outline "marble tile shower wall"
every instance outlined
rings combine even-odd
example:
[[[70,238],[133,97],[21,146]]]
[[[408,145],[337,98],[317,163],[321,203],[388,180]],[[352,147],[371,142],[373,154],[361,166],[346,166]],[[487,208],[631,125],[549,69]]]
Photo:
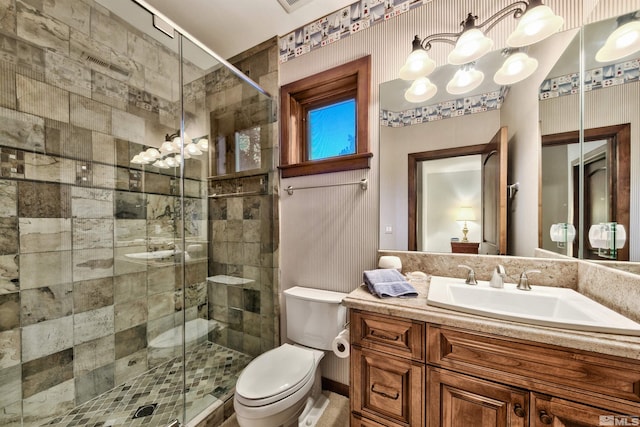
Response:
[[[188,160],[186,169],[184,215],[180,211],[178,178],[158,170],[130,165],[129,160],[148,141],[161,141],[165,133],[175,132],[179,122],[178,57],[90,0],[0,0],[0,239],[0,425],[38,425],[177,355],[173,350],[154,349],[150,344],[156,336],[179,323],[184,309],[188,318],[207,317],[206,204],[202,161]],[[183,229],[176,219],[185,216],[185,237],[192,243],[203,243],[202,252],[185,265],[186,284],[182,284],[183,271],[171,261],[139,262],[124,255],[171,248]],[[86,60],[87,55],[106,60],[111,69]]]

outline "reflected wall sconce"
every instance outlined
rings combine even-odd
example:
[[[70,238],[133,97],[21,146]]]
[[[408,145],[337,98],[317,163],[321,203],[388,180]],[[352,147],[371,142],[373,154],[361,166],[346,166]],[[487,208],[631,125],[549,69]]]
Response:
[[[499,22],[510,16],[520,20],[515,30],[506,40],[507,45],[513,48],[519,48],[541,41],[559,30],[564,22],[563,18],[554,14],[552,10],[540,0],[516,1],[501,9],[484,21],[477,23],[478,17],[470,13],[464,21],[460,23],[462,30],[455,33],[436,33],[421,39],[417,34],[412,41],[412,51],[399,71],[399,78],[406,80],[414,80],[428,76],[437,67],[435,62],[427,53],[432,47],[432,43],[439,42],[451,44],[455,47],[449,54],[447,59],[449,64],[463,66],[446,87],[451,94],[462,94],[472,90],[480,84],[484,76],[478,69],[472,74],[473,63],[490,51],[494,44],[493,40],[485,35]],[[522,80],[531,75],[537,67],[537,61],[531,59],[522,52],[513,52],[494,78],[512,84]],[[420,102],[411,100],[405,96],[411,102]]]
[[[468,242],[467,234],[469,230],[467,225],[467,221],[475,221],[475,217],[474,213],[473,208],[469,207],[461,207],[458,212],[457,221],[464,221],[464,225],[462,230],[463,236],[462,242]]]
[[[184,138],[180,138],[180,130],[175,133],[166,135],[165,140],[162,144],[159,150],[155,148],[149,148],[137,154],[131,159],[131,163],[145,165],[150,164],[161,169],[166,169],[178,167],[182,162],[182,160],[201,155],[208,150],[209,143],[207,137],[202,137],[191,140],[185,132]],[[183,148],[183,139],[185,143]]]
[[[610,62],[619,60],[636,52],[640,51],[640,19],[639,12],[633,13],[621,16],[617,20],[617,29],[610,34],[604,44],[597,52],[595,58],[599,62]]]
[[[576,234],[575,228],[573,224],[563,223],[557,223],[551,225],[550,230],[550,237],[553,242],[556,242],[559,248],[565,248],[567,243],[571,243],[574,241]]]
[[[603,258],[616,259],[617,257],[617,250],[624,247],[626,240],[626,231],[624,226],[615,222],[609,222],[605,223],[593,224],[590,227],[588,236],[591,247],[598,249],[598,255]]]

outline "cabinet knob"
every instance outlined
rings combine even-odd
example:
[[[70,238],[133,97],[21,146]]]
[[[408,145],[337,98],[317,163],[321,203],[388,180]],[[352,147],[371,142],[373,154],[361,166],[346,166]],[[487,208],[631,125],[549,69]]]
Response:
[[[552,424],[553,420],[553,417],[548,414],[547,413],[545,410],[541,410],[539,413],[539,418],[542,423],[548,425]]]
[[[523,418],[526,416],[526,412],[522,406],[518,403],[516,403],[513,410],[514,412],[517,417]]]

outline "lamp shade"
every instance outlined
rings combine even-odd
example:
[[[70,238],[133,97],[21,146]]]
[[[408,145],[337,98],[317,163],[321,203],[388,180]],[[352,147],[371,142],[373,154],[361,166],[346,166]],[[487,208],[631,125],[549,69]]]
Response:
[[[608,37],[604,45],[596,54],[595,59],[599,62],[607,62],[619,60],[640,50],[640,21],[634,20],[623,25],[618,28],[612,33]]]
[[[455,220],[460,221],[475,221],[475,215],[472,207],[461,207],[458,212],[457,219]]]
[[[417,48],[411,52],[406,61],[399,71],[399,78],[406,80],[414,80],[421,77],[426,77],[434,71],[436,64],[434,60],[430,58],[426,50],[422,48]]]
[[[422,77],[415,80],[411,85],[405,92],[405,99],[410,102],[417,103],[424,102],[433,97],[437,92],[437,88],[427,77]]]
[[[446,87],[447,92],[454,95],[458,95],[466,93],[478,87],[484,79],[484,73],[471,67],[465,67],[457,71],[449,82]]]
[[[470,28],[462,33],[459,37],[454,48],[448,55],[448,63],[455,65],[463,65],[474,61],[481,57],[491,50],[493,46],[493,40],[485,36],[483,32],[477,28]]]
[[[558,31],[564,22],[563,18],[557,15],[547,5],[539,4],[539,5],[529,8],[520,19],[518,25],[513,33],[508,37],[506,42],[508,46],[515,47],[527,46],[540,41],[548,37]]]
[[[494,83],[501,85],[511,85],[523,80],[530,76],[538,68],[538,61],[521,52],[518,52],[511,55],[506,59],[501,68],[497,70],[494,76]]]

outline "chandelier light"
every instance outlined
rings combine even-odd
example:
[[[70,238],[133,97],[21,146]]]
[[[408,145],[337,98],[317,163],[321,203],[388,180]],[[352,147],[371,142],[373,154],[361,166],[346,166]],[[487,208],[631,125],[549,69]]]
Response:
[[[525,79],[535,72],[538,66],[538,60],[531,58],[525,53],[521,52],[517,52],[509,55],[501,67],[494,75],[494,83],[501,85],[511,85],[519,82]]]
[[[183,138],[180,137],[180,133],[178,130],[176,133],[165,136],[165,140],[160,147],[160,149],[153,148],[148,148],[133,156],[131,163],[143,165],[149,165],[162,169],[174,168],[180,166],[183,159],[189,159],[195,156],[199,156],[208,150],[208,139],[205,137],[198,138],[198,140],[193,140],[185,133]]]
[[[449,82],[446,87],[447,92],[454,95],[460,95],[471,91],[478,87],[484,81],[484,73],[478,70],[471,64],[467,64],[457,71]]]
[[[609,62],[616,61],[639,51],[640,51],[640,20],[636,14],[632,13],[627,15],[621,16],[617,21],[618,28],[609,35],[604,45],[597,52],[595,58],[598,62]]]
[[[409,88],[405,93],[405,99],[410,102],[417,103],[424,102],[433,97],[437,92],[437,87],[426,77],[420,77],[413,82]]]
[[[559,30],[564,23],[564,19],[556,14],[540,0],[531,0],[527,1],[516,1],[501,9],[482,22],[478,22],[478,17],[470,12],[460,24],[462,29],[458,32],[432,34],[421,39],[417,34],[412,42],[412,50],[405,63],[400,69],[399,78],[406,80],[417,80],[427,76],[435,69],[436,63],[427,55],[434,42],[448,43],[454,46],[447,58],[449,64],[463,66],[456,73],[447,86],[447,92],[454,94],[462,94],[477,88],[484,80],[484,73],[469,65],[486,55],[494,46],[493,40],[486,35],[492,28],[505,19],[510,17],[519,21],[515,30],[507,39],[506,44],[513,47],[527,46],[545,39]],[[537,60],[528,57],[524,52],[518,52],[509,56],[501,68],[494,76],[494,80],[500,84],[512,84],[522,80],[531,75],[537,67]],[[405,92],[405,99],[421,99],[427,92],[433,96],[437,92],[437,88],[428,86],[428,91],[426,82],[422,81]]]

